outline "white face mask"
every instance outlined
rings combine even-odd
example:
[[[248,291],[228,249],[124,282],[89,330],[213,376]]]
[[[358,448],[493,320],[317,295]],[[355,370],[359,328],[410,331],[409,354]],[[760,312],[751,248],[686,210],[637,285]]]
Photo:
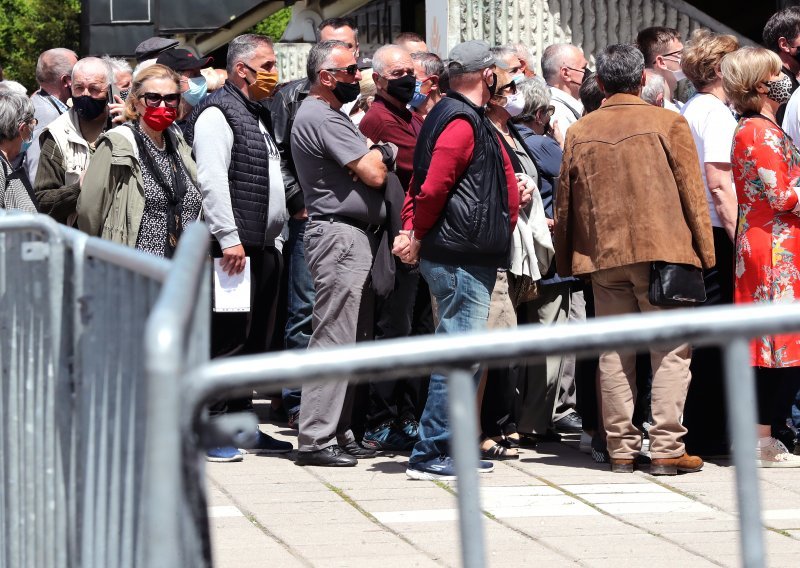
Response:
[[[679,82],[685,79],[686,77],[682,69],[677,69],[679,70],[671,71],[676,81]]]
[[[512,118],[517,116],[521,114],[523,110],[525,103],[524,97],[519,94],[515,94],[506,96],[506,104],[504,108]]]

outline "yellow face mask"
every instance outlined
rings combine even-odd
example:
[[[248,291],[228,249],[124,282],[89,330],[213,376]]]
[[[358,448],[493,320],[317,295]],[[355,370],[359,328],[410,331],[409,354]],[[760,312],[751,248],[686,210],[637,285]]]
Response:
[[[245,67],[251,71],[257,76],[253,83],[248,83],[248,90],[251,100],[258,101],[270,97],[279,81],[279,76],[277,71],[268,72],[262,69],[256,70],[245,64]]]

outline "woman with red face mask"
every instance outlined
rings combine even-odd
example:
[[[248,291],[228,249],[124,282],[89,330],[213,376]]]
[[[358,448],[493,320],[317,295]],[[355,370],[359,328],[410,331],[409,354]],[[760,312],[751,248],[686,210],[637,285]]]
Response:
[[[175,124],[181,96],[180,77],[168,67],[156,64],[140,72],[136,77],[125,106],[128,122],[109,131],[100,138],[83,180],[77,207],[79,228],[87,233],[121,243],[158,256],[172,257],[184,227],[199,217],[201,209],[201,195],[197,187],[196,166],[189,147]]]

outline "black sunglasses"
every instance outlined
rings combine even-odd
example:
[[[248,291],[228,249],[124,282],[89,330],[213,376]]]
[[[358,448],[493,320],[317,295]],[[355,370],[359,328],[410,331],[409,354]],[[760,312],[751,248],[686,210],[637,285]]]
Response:
[[[322,69],[329,72],[344,71],[348,74],[352,76],[356,75],[359,69],[357,64],[352,64],[345,67],[332,68]]]
[[[164,95],[156,93],[148,92],[141,95],[145,102],[146,106],[155,108],[160,106],[163,100],[166,107],[176,108],[179,104],[181,95],[178,93],[172,93]]]

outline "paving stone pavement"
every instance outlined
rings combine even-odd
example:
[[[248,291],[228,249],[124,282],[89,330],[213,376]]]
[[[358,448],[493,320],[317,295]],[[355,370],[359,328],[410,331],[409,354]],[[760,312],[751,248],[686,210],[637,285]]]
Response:
[[[519,461],[496,462],[494,473],[481,476],[487,561],[489,567],[540,566],[687,568],[740,566],[734,471],[727,459],[708,460],[701,473],[655,478],[645,472],[615,475],[578,450],[575,439],[559,442],[540,444],[538,450],[523,450]],[[385,456],[361,461],[356,468],[304,468],[293,465],[294,452],[285,456],[246,455],[243,463],[208,463],[209,511],[216,568],[309,567],[459,567],[456,484],[410,480],[404,475],[408,455]],[[782,568],[800,566],[800,470],[761,470],[760,477],[768,567]],[[265,424],[261,428],[275,437],[296,443],[296,433],[281,425]]]

